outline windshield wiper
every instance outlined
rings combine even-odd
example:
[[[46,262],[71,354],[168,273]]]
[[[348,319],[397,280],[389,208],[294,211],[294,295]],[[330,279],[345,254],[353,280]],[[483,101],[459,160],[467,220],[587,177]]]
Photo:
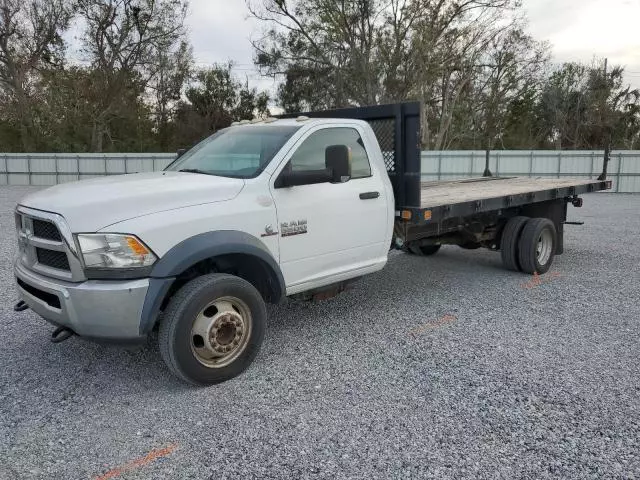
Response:
[[[210,175],[212,175],[211,173],[198,169],[191,168],[187,168],[185,169],[180,169],[179,172],[194,173]]]

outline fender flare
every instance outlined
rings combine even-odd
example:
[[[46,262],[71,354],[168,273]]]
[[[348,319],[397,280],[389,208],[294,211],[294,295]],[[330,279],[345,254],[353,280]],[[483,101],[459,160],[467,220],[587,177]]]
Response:
[[[142,310],[140,326],[141,334],[149,333],[154,325],[164,298],[178,275],[199,262],[208,258],[229,254],[242,254],[252,256],[264,262],[271,278],[271,284],[275,291],[274,297],[278,302],[285,294],[286,290],[284,278],[277,262],[263,243],[255,237],[245,232],[230,230],[222,230],[202,233],[186,239],[177,244],[158,260],[151,271],[149,281],[149,286]]]

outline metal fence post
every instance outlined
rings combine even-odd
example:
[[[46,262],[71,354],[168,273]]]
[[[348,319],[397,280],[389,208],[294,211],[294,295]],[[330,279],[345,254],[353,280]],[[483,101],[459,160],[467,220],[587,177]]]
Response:
[[[473,150],[471,151],[470,162],[469,175],[471,176],[473,175],[474,157],[474,152]]]
[[[76,156],[76,175],[78,182],[80,179],[80,158],[79,154],[77,155]]]
[[[591,153],[591,169],[589,177],[591,179],[593,178],[595,167],[595,153],[593,150]]]
[[[56,185],[59,184],[59,175],[58,158],[57,154],[54,154],[55,175],[55,183]]]
[[[29,155],[27,155],[27,167],[28,181],[28,185],[32,185],[31,170],[31,156]]]
[[[438,180],[442,179],[441,178],[442,162],[442,153],[440,150],[438,153]]]
[[[532,177],[533,175],[533,171],[534,155],[534,151],[532,150],[530,151],[529,166],[529,177]]]
[[[622,152],[618,152],[618,166],[616,180],[616,187],[615,191],[618,192],[620,191],[620,181],[622,169],[622,161],[623,159]]]
[[[495,175],[498,176],[499,176],[500,164],[500,151],[496,151],[496,170]],[[491,156],[491,151],[490,154]]]
[[[561,176],[561,169],[562,155],[562,151],[558,151],[558,158],[557,175],[558,180]]]

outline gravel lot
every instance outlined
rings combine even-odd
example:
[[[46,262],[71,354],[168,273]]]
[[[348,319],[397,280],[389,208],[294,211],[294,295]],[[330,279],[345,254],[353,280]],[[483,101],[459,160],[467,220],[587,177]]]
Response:
[[[56,346],[48,341],[52,327],[31,312],[13,313],[16,297],[11,268],[16,245],[12,210],[17,200],[33,187],[0,187],[0,280],[3,285],[0,311],[0,479],[178,478],[211,479],[244,478],[640,478],[640,195],[587,194],[583,209],[570,208],[570,220],[585,220],[585,226],[566,226],[566,252],[540,281],[502,269],[498,253],[445,247],[432,259],[393,253],[386,269],[359,282],[352,291],[318,304],[290,303],[269,309],[270,323],[263,351],[246,374],[222,385],[199,389],[182,385],[167,372],[155,346],[122,347],[98,345],[75,338]]]

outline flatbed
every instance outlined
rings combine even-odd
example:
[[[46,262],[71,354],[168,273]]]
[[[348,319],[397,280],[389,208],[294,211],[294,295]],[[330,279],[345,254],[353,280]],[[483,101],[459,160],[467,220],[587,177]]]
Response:
[[[563,178],[562,179],[550,178],[499,177],[481,177],[447,181],[421,182],[421,208],[433,208],[473,201],[496,199],[512,196],[561,189],[572,189],[569,194],[575,194],[575,190],[588,191],[589,186],[597,187],[600,182],[591,180]]]
[[[506,177],[480,177],[446,181],[420,182],[420,207],[404,207],[404,209],[412,212],[411,219],[417,222],[424,221],[445,220],[451,218],[548,201],[567,198],[572,199],[580,194],[593,192],[611,188],[611,182],[590,179]]]

